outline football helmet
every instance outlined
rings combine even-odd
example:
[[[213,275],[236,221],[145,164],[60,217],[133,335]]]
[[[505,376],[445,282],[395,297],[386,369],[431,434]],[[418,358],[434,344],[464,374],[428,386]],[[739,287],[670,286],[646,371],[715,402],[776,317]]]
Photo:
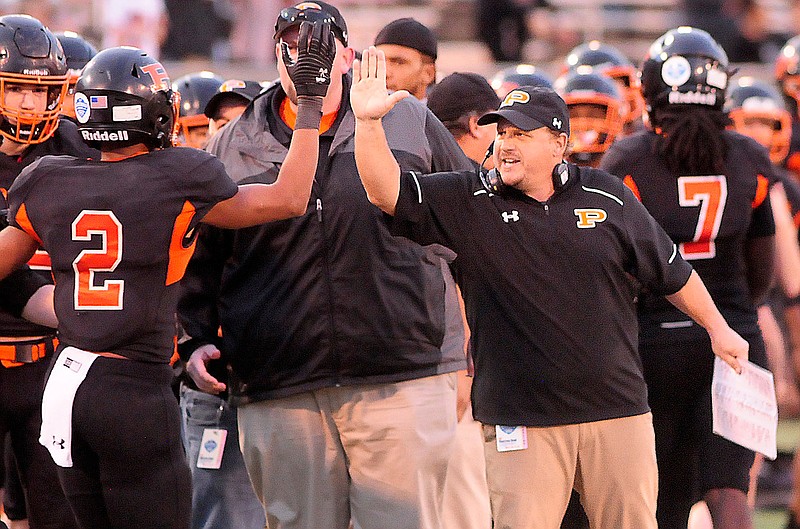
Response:
[[[105,49],[97,54],[85,67],[76,85],[75,108],[78,127],[86,142],[112,143],[121,146],[144,142],[149,148],[162,148],[172,145],[180,96],[172,90],[170,80],[164,66],[141,49],[125,46]]]
[[[501,100],[511,91],[522,86],[541,86],[552,88],[553,84],[551,78],[540,69],[530,64],[518,64],[515,66],[498,71],[491,80],[490,84]]]
[[[800,101],[800,35],[791,38],[787,41],[776,59],[775,66],[775,79],[781,87],[785,99],[800,111],[798,104]]]
[[[791,135],[791,114],[786,110],[781,97],[770,85],[749,77],[743,77],[732,87],[728,95],[725,108],[728,112],[735,130],[741,133],[752,137],[769,149],[771,161],[776,164],[783,162],[789,151]],[[766,125],[761,130],[765,131],[763,136],[751,127],[758,121]]]
[[[575,162],[593,165],[599,161],[600,155],[610,147],[616,137],[622,130],[624,123],[622,113],[623,97],[616,83],[607,77],[588,68],[565,74],[555,81],[554,88],[567,104],[570,115],[570,141],[571,145],[570,158]]]
[[[636,66],[621,52],[613,46],[593,40],[573,48],[566,57],[563,69],[563,73],[574,71],[588,67],[612,79],[618,84],[624,103],[621,110],[626,124],[641,119],[644,103],[641,93],[641,86]]]
[[[208,70],[184,75],[173,82],[173,91],[180,93],[180,106],[178,119],[179,131],[185,142],[189,135],[190,129],[197,127],[207,127],[209,120],[204,111],[207,104],[218,91],[225,80]]]
[[[97,49],[89,42],[75,32],[68,31],[55,34],[62,46],[65,55],[68,71],[68,91],[63,103],[62,110],[62,114],[75,118],[74,108],[74,101],[75,85],[80,75],[83,68],[88,62],[92,58],[97,54]]]
[[[39,20],[27,15],[5,15],[0,18],[0,113],[2,117],[0,124],[0,134],[14,142],[31,144],[40,143],[51,137],[58,127],[58,120],[64,98],[67,92],[67,68],[64,53],[56,37]],[[9,100],[8,95],[17,88],[33,89],[37,91],[46,91],[46,101],[41,108],[28,108],[35,105],[14,103]]]
[[[642,92],[651,123],[657,126],[657,109],[673,105],[700,105],[722,110],[730,75],[727,55],[721,46],[705,31],[685,26],[670,30],[655,41],[650,47],[641,69]]]

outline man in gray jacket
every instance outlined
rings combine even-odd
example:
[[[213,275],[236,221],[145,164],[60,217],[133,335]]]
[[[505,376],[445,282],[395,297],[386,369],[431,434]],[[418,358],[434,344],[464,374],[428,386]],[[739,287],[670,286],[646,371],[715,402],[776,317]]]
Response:
[[[276,24],[276,49],[281,82],[254,100],[243,115],[213,139],[207,150],[218,156],[233,179],[239,182],[273,182],[285,157],[295,121],[295,93],[283,59],[296,53],[298,26],[304,20],[329,22],[337,39],[337,55],[322,110],[319,164],[306,216],[239,231],[209,229],[201,233],[196,256],[187,270],[186,294],[180,308],[181,322],[191,338],[185,345],[189,371],[200,390],[217,393],[227,388],[213,376],[214,361],[221,360],[233,366],[232,398],[239,406],[239,427],[245,461],[256,492],[265,507],[270,528],[347,528],[352,518],[357,527],[380,529],[439,528],[442,488],[456,422],[456,371],[464,368],[463,340],[451,277],[436,251],[390,235],[381,212],[367,201],[354,161],[354,118],[349,103],[350,69],[355,53],[347,45],[347,27],[338,9],[323,2],[306,2],[283,10]],[[470,168],[470,164],[442,125],[419,101],[405,101],[383,120],[393,152],[407,170],[424,172]]]

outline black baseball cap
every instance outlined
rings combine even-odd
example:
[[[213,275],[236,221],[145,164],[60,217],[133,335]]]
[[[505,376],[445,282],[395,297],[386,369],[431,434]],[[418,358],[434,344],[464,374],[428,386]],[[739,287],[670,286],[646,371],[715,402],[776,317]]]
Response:
[[[319,1],[310,1],[306,2],[301,2],[292,7],[288,7],[281,10],[275,25],[275,31],[274,38],[278,39],[283,31],[291,27],[299,26],[303,21],[316,22],[326,22],[330,23],[332,31],[344,46],[348,46],[348,33],[345,21],[337,8],[325,2]]]
[[[443,122],[454,121],[471,112],[484,112],[490,109],[497,109],[501,101],[486,79],[478,74],[474,73],[464,73],[456,72],[447,76],[432,88],[428,96],[427,105],[437,118]]]
[[[414,49],[436,61],[438,52],[437,40],[433,32],[427,27],[413,18],[408,17],[392,21],[379,31],[375,39],[374,45],[391,44]]]
[[[532,130],[544,127],[569,135],[569,112],[566,103],[555,91],[550,88],[538,86],[522,86],[508,93],[496,111],[485,114],[478,121],[479,126],[498,122],[502,118],[507,120],[515,126],[523,130]]]
[[[217,111],[222,102],[227,99],[238,100],[246,104],[253,100],[262,90],[262,86],[257,81],[247,81],[236,79],[228,79],[219,88],[216,94],[213,95],[204,108],[204,114],[210,119],[214,119]]]

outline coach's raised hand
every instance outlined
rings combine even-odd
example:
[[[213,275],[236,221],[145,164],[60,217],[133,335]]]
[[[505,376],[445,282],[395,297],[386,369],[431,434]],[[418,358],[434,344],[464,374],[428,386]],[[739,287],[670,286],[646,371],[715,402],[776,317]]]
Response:
[[[371,46],[362,53],[362,59],[354,61],[353,68],[353,84],[350,97],[353,110],[357,120],[378,120],[388,113],[399,101],[409,96],[409,91],[401,90],[389,94],[386,87],[386,64],[384,52]]]

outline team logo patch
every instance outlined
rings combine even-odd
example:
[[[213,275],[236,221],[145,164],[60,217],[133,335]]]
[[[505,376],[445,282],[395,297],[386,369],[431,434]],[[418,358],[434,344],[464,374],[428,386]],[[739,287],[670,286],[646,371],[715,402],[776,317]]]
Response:
[[[584,209],[578,208],[574,209],[574,214],[579,218],[576,224],[578,228],[586,229],[589,228],[595,228],[597,224],[607,220],[607,214],[603,209],[589,208]]]
[[[74,96],[74,105],[76,117],[79,123],[84,124],[88,122],[90,115],[90,105],[89,100],[86,95],[80,92],[76,92]]]
[[[688,60],[684,56],[677,55],[668,58],[663,64],[661,70],[662,81],[669,86],[680,86],[686,83],[691,78],[691,66]]]
[[[150,76],[153,82],[153,85],[156,90],[167,89],[171,86],[171,83],[168,75],[164,67],[158,62],[142,67],[141,70]]]
[[[90,97],[90,108],[95,109],[105,109],[108,107],[107,100],[107,96],[102,96],[94,95]]]
[[[516,103],[524,104],[530,101],[530,96],[527,92],[520,90],[514,90],[507,94],[500,106],[500,108],[511,106]]]
[[[510,212],[502,212],[502,217],[504,221],[504,222],[508,223],[512,222],[516,222],[520,220],[519,214],[517,210],[513,210]]]
[[[116,122],[135,121],[142,119],[142,112],[141,105],[127,105],[125,106],[116,106],[112,108],[112,120]]]

